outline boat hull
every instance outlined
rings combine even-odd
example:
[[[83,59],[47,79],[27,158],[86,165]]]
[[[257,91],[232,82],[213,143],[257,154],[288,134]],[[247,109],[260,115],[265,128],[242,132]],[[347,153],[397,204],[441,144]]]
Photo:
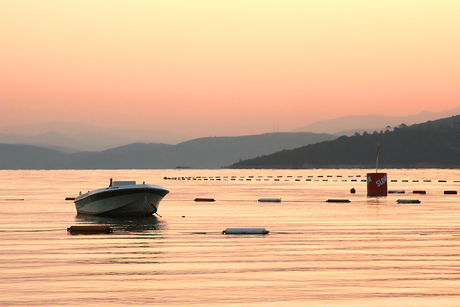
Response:
[[[78,197],[75,199],[75,203],[77,214],[81,214],[103,216],[146,216],[151,215],[157,212],[160,202],[169,191],[161,187],[157,188],[147,187],[140,187],[108,188],[94,191]]]

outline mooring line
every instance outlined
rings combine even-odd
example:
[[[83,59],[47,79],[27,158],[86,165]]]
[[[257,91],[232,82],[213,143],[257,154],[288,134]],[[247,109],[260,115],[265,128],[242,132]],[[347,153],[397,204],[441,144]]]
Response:
[[[0,229],[0,232],[42,232],[53,231],[57,231],[66,230],[66,228],[58,228],[56,229],[30,229],[26,230],[12,229],[13,230],[5,229]]]

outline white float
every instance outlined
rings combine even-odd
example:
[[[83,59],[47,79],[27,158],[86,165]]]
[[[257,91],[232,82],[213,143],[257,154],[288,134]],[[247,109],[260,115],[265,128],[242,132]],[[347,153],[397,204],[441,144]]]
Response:
[[[221,233],[226,234],[267,234],[270,232],[264,228],[227,228]]]

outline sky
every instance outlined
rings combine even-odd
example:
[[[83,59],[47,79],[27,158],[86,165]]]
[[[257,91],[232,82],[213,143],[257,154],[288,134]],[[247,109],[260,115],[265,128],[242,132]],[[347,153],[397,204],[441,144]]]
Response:
[[[106,127],[125,127],[165,131],[194,137],[246,135],[291,130],[317,121],[352,115],[379,114],[393,116],[408,116],[426,110],[439,113],[460,106],[460,0],[382,0],[260,1],[242,0],[170,0],[160,1],[104,0],[52,1],[0,0],[0,126],[63,121]]]

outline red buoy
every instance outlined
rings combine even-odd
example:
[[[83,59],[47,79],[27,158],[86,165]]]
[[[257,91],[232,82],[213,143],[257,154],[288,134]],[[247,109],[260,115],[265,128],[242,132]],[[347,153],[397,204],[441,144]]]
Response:
[[[367,173],[367,195],[370,196],[387,196],[387,174],[385,173]]]

